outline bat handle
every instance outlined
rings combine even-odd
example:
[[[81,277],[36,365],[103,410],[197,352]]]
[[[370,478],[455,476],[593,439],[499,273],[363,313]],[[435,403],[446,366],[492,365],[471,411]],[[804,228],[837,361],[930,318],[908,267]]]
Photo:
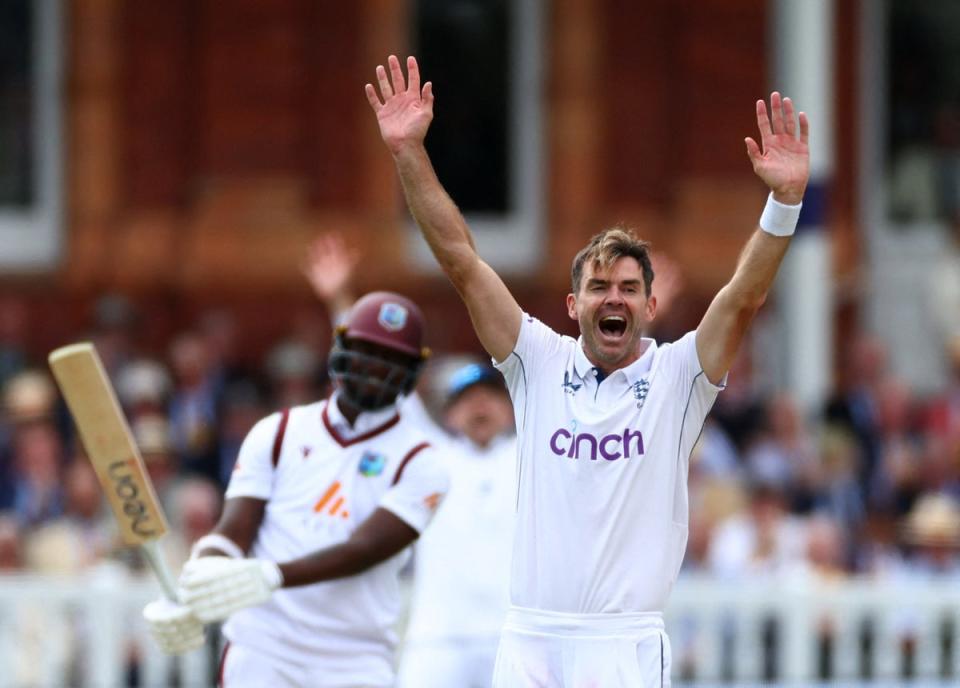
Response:
[[[159,548],[159,539],[142,542],[140,546],[150,565],[154,571],[166,597],[171,601],[176,603],[179,602],[176,583]]]

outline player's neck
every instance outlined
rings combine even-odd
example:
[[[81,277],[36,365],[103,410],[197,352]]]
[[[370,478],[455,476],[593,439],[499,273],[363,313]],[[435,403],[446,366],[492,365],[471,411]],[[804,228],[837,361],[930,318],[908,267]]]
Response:
[[[336,401],[337,407],[343,417],[352,428],[355,425],[356,421],[360,414],[360,409],[347,402],[342,394],[338,394],[336,397]]]
[[[633,352],[625,356],[618,361],[611,363],[606,362],[585,346],[583,346],[583,352],[589,362],[601,373],[604,379],[616,371],[628,367],[640,359],[646,351],[650,343],[647,339],[641,338]]]

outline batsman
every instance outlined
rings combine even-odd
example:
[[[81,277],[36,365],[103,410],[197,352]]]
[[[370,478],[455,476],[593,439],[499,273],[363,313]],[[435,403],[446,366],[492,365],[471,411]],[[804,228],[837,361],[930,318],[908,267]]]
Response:
[[[224,633],[228,640],[221,664],[221,685],[231,688],[386,687],[394,685],[394,632],[401,601],[397,575],[410,556],[410,546],[427,526],[447,490],[449,476],[414,418],[400,415],[401,398],[411,392],[429,352],[423,345],[424,319],[417,305],[401,295],[376,291],[358,300],[338,330],[328,363],[336,388],[328,399],[276,413],[260,421],[245,439],[228,487],[223,515],[214,531],[198,540],[179,580],[179,604],[162,598],[146,607],[143,613],[157,642],[167,653],[183,653],[203,643],[202,625],[226,619]]]

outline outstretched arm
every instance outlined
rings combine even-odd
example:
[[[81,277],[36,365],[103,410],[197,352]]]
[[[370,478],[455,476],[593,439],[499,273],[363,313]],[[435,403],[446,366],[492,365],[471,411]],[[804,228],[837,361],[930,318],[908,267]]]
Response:
[[[719,383],[731,365],[743,338],[755,314],[765,300],[790,242],[792,230],[784,237],[757,227],[741,254],[733,277],[717,294],[697,328],[696,345],[701,365],[708,379],[715,384]],[[799,113],[799,140],[793,105],[788,97],[781,100],[780,93],[773,92],[770,99],[770,117],[763,100],[756,102],[757,121],[761,136],[760,146],[751,137],[744,140],[755,172],[770,188],[773,202],[795,207],[801,203],[809,175],[808,121],[804,112]]]
[[[365,85],[367,98],[377,117],[381,135],[393,156],[409,209],[438,262],[466,304],[475,329],[484,348],[498,361],[506,359],[515,347],[520,330],[521,309],[499,276],[479,257],[469,229],[460,211],[439,182],[424,146],[424,139],[432,119],[434,98],[431,83],[426,81],[421,90],[419,69],[415,57],[407,58],[408,82],[404,77],[399,60],[394,56],[389,56],[390,76],[382,65],[376,69],[379,91],[371,84]]]

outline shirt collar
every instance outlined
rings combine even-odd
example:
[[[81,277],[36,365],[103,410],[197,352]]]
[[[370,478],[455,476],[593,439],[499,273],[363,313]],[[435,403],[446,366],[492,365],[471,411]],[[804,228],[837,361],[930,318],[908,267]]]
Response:
[[[326,411],[327,419],[341,437],[345,439],[351,439],[382,427],[398,415],[398,403],[396,402],[376,411],[362,411],[357,417],[353,425],[350,424],[340,410],[337,401],[339,394],[339,390],[335,390],[331,395],[327,403]]]
[[[654,339],[643,337],[640,341],[640,345],[644,350],[640,357],[628,366],[613,371],[608,377],[612,377],[621,371],[630,385],[640,380],[651,369],[654,354],[658,346]],[[586,356],[583,347],[582,335],[578,340],[574,366],[577,374],[580,378],[586,380],[591,374],[596,376],[595,367]]]

